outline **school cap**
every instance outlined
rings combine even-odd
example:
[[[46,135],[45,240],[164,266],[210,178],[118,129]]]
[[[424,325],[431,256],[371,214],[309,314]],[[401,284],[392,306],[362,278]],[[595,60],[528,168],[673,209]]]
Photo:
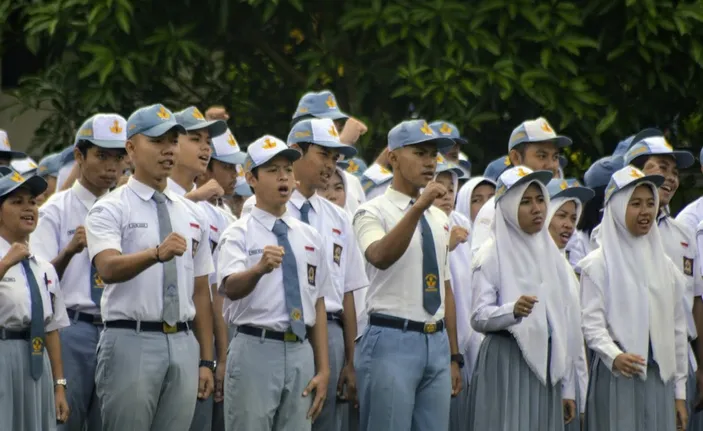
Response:
[[[159,137],[174,129],[179,133],[186,134],[186,129],[178,123],[171,111],[161,104],[156,104],[144,107],[138,109],[131,114],[127,121],[127,140],[133,136],[139,134],[154,138]]]
[[[438,120],[431,123],[429,125],[436,134],[440,136],[452,139],[455,143],[461,145],[465,145],[469,142],[464,138],[461,137],[457,126],[451,123],[442,120]]]
[[[595,196],[595,191],[587,187],[580,186],[576,180],[569,181],[569,179],[560,179],[554,178],[546,185],[551,199],[560,198],[574,198],[578,200],[583,204],[591,199]]]
[[[364,172],[368,169],[368,166],[364,160],[359,157],[354,157],[350,159],[345,159],[338,161],[337,165],[347,172],[359,178],[361,177]]]
[[[663,136],[654,136],[642,140],[634,144],[627,152],[624,157],[625,164],[630,164],[639,157],[655,155],[669,155],[674,157],[678,167],[684,169],[692,166],[695,162],[694,155],[687,151],[675,150],[673,148]]]
[[[499,176],[507,169],[511,167],[510,157],[506,155],[494,160],[488,164],[483,174],[484,177],[489,178],[494,181],[497,181]]]
[[[219,135],[211,138],[212,150],[211,158],[224,163],[239,165],[244,164],[246,160],[246,153],[242,151],[238,144],[238,143],[231,131],[227,128],[225,133]]]
[[[472,165],[470,159],[463,152],[459,152],[459,156],[458,163],[459,167],[462,168],[467,176],[470,176],[471,169]]]
[[[665,179],[662,175],[646,175],[641,171],[633,166],[628,165],[614,173],[605,191],[604,206],[614,194],[629,186],[635,186],[646,181],[654,184],[657,189],[664,183]]]
[[[4,197],[20,187],[24,186],[28,188],[32,194],[32,195],[37,196],[44,192],[48,186],[46,181],[41,177],[33,174],[23,175],[13,169],[3,165],[0,169],[0,197]]]
[[[533,181],[537,181],[546,187],[553,177],[553,172],[544,170],[534,171],[525,166],[517,166],[505,170],[500,176],[496,184],[495,201],[497,206],[498,201],[513,187]]]
[[[300,151],[290,148],[282,140],[270,135],[264,135],[249,145],[247,149],[247,155],[244,168],[245,171],[250,171],[265,164],[278,155],[284,156],[291,161],[295,161],[301,157]]]
[[[435,172],[437,174],[444,172],[450,172],[456,175],[458,179],[464,179],[465,177],[464,172],[459,166],[448,160],[442,155],[438,153],[437,160],[437,164]]]
[[[74,145],[78,145],[79,141],[86,140],[99,147],[110,149],[124,149],[127,138],[127,121],[121,116],[117,114],[108,113],[106,114],[96,114],[86,120],[80,127],[76,133]]]
[[[294,119],[308,115],[317,118],[326,118],[334,120],[350,118],[347,114],[341,111],[338,106],[334,94],[328,90],[324,90],[320,92],[308,92],[300,99],[296,110],[292,118]]]
[[[184,127],[186,131],[195,131],[205,129],[207,129],[211,138],[222,135],[228,131],[227,124],[221,120],[214,120],[210,121],[206,120],[203,114],[199,111],[197,107],[191,106],[174,114],[175,119],[177,123]]]
[[[418,119],[416,120],[407,120],[400,123],[393,127],[388,134],[388,148],[392,151],[407,146],[428,143],[432,143],[436,144],[438,150],[446,149],[451,147],[455,144],[452,139],[439,136],[431,129],[425,120]]]
[[[584,174],[584,182],[587,187],[592,188],[606,186],[609,182],[613,174],[624,166],[624,161],[622,157],[613,155],[601,158],[592,164]]]
[[[26,157],[26,154],[22,152],[12,150],[10,144],[8,135],[5,130],[0,129],[0,156],[3,156],[13,158],[21,158]]]
[[[61,154],[59,153],[55,153],[44,157],[39,163],[37,171],[37,174],[41,176],[57,176],[60,169],[62,165]]]
[[[303,143],[308,143],[336,150],[346,158],[351,158],[357,154],[357,150],[352,146],[341,143],[338,132],[333,120],[326,118],[314,118],[300,121],[293,126],[289,133],[287,140],[288,145]]]
[[[619,142],[613,154],[615,156],[624,157],[632,145],[637,143],[640,141],[650,137],[659,136],[663,136],[663,134],[660,130],[653,128],[646,128],[633,135],[630,136],[624,140]]]
[[[23,159],[15,159],[10,162],[10,165],[12,169],[18,172],[22,175],[26,176],[31,174],[35,174],[37,172],[38,166],[36,162],[30,157],[27,157]]]
[[[519,144],[552,141],[560,148],[572,145],[572,140],[565,136],[557,135],[548,122],[542,116],[534,120],[529,120],[525,121],[515,128],[511,134],[508,147],[509,151]]]
[[[253,191],[247,182],[244,173],[244,168],[240,165],[236,165],[237,174],[236,183],[235,185],[234,194],[240,196],[245,197],[249,197],[253,195]]]
[[[74,147],[73,145],[72,145],[65,148],[59,153],[61,160],[61,166],[64,166],[74,161],[75,160],[75,156],[73,151]]]

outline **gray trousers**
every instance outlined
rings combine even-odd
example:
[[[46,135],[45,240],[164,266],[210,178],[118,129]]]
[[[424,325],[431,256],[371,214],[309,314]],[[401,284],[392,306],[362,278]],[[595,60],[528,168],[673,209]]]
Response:
[[[192,419],[197,395],[198,382],[199,345],[192,331],[165,334],[156,332],[139,332],[128,329],[107,328],[101,334],[97,354],[96,389],[100,404],[103,431],[147,430],[152,431],[188,431]]]
[[[330,369],[330,373],[327,397],[322,411],[320,415],[312,425],[313,431],[341,431],[342,421],[348,403],[338,403],[336,398],[337,392],[337,386],[340,374],[345,362],[345,355],[343,331],[342,327],[335,321],[328,321],[328,345]]]
[[[225,431],[224,408],[224,402],[216,402],[213,406],[212,427],[212,431]],[[228,343],[230,343],[236,332],[236,328],[232,325],[228,325]],[[219,364],[218,362],[218,366],[222,366],[226,367],[226,364]]]
[[[66,390],[66,396],[70,409],[70,414],[67,422],[58,426],[58,431],[101,431],[100,409],[95,390],[95,374],[97,361],[96,352],[101,329],[94,324],[74,320],[69,327],[59,330],[61,345],[64,374],[68,382]]]
[[[314,393],[303,398],[302,393],[314,374],[314,357],[312,348],[308,341],[294,343],[273,340],[237,333],[232,340],[228,351],[224,404],[225,426],[227,431],[311,431],[311,421],[305,417],[312,404]]]
[[[214,395],[212,395],[206,399],[197,399],[194,413],[190,428],[190,431],[211,431],[213,426],[214,399]],[[213,345],[213,352],[216,352],[216,346]]]

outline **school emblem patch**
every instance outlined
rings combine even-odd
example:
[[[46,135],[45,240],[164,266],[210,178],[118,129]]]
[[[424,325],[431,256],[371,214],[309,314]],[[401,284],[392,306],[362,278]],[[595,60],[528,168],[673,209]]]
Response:
[[[157,116],[163,120],[167,120],[170,118],[170,114],[166,109],[164,106],[161,106],[159,110],[156,114]]]
[[[683,257],[683,270],[684,274],[689,276],[693,276],[693,267],[694,259],[685,257]]]
[[[428,291],[436,291],[437,289],[437,284],[438,280],[437,275],[430,273],[425,276],[425,290]]]
[[[43,352],[43,339],[40,337],[34,337],[32,340],[32,354],[35,355],[41,355]]]
[[[351,159],[346,169],[346,171],[350,173],[354,173],[358,172],[359,168],[359,165],[352,160]]]
[[[94,278],[94,287],[99,288],[104,288],[104,283],[102,279],[98,273],[96,271]]]
[[[312,286],[316,286],[316,266],[309,264],[307,266],[308,284]]]
[[[339,267],[341,260],[341,256],[343,249],[344,248],[340,245],[335,243],[333,247],[333,260]]]
[[[290,316],[293,321],[298,321],[302,318],[302,314],[301,310],[297,308],[293,308],[291,311],[291,315]]]
[[[199,246],[199,241],[192,239],[192,255],[194,259],[196,253]]]

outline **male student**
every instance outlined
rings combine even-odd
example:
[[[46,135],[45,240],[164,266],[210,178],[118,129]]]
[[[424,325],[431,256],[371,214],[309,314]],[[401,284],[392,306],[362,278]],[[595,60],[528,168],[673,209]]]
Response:
[[[41,176],[47,183],[47,189],[43,194],[38,197],[38,203],[40,206],[54,194],[56,190],[56,184],[58,173],[61,167],[61,158],[60,154],[56,153],[44,157],[39,163],[37,171],[37,175]]]
[[[446,188],[434,181],[438,150],[454,145],[453,140],[437,136],[424,120],[410,120],[396,125],[388,134],[388,158],[394,173],[392,186],[382,195],[361,206],[354,217],[353,226],[361,249],[367,261],[367,271],[370,281],[366,301],[369,318],[368,325],[357,346],[356,366],[360,411],[360,431],[446,430],[449,426],[450,395],[458,393],[461,387],[459,367],[463,365],[463,356],[458,351],[454,297],[451,289],[448,256],[449,229],[447,216],[438,208],[433,206],[435,199],[446,194]]]
[[[219,291],[233,301],[227,312],[229,323],[237,328],[229,347],[224,397],[226,431],[311,430],[311,424],[318,416],[326,399],[329,376],[329,359],[327,345],[327,316],[323,297],[330,284],[329,271],[323,239],[317,231],[291,215],[287,205],[295,186],[292,162],[300,158],[301,154],[273,136],[265,135],[249,145],[245,167],[247,180],[254,190],[257,200],[251,214],[230,225],[221,238],[217,265]]]
[[[58,274],[71,325],[60,332],[64,370],[67,379],[70,383],[66,390],[71,412],[68,422],[59,426],[59,430],[72,431],[101,431],[100,412],[95,389],[96,351],[102,325],[100,310],[104,285],[91,263],[86,246],[85,219],[93,205],[99,198],[103,197],[116,182],[121,172],[119,168],[125,155],[126,131],[126,119],[116,114],[97,114],[85,121],[78,130],[74,145],[74,153],[80,176],[68,190],[56,193],[40,208],[38,225],[30,240],[31,247],[38,255],[51,262]]]
[[[457,126],[452,123],[442,120],[436,120],[429,124],[432,129],[440,136],[449,138],[453,140],[455,145],[443,152],[444,157],[450,162],[458,166],[464,173],[465,180],[469,178],[471,173],[471,164],[466,155],[461,150],[461,146],[468,147],[468,140],[462,137]],[[462,180],[460,185],[464,185]]]
[[[677,214],[676,219],[679,222],[683,224],[690,230],[695,231],[698,225],[703,219],[703,195],[689,204]],[[703,148],[699,154],[699,158],[701,165],[700,169],[703,174]]]
[[[302,157],[293,163],[293,171],[298,184],[287,205],[288,212],[296,218],[316,229],[323,239],[324,257],[330,270],[331,288],[325,297],[328,325],[328,347],[330,358],[330,374],[327,401],[320,416],[313,424],[313,430],[324,431],[339,431],[342,425],[343,406],[340,401],[356,402],[356,381],[354,369],[354,343],[357,335],[354,291],[368,286],[363,257],[359,250],[348,213],[318,194],[329,182],[336,169],[336,162],[340,155],[349,159],[357,153],[354,147],[342,144],[333,121],[329,119],[311,119],[300,121],[293,126],[288,137],[288,145],[302,152]]]
[[[138,109],[128,118],[126,150],[136,170],[128,182],[96,202],[87,217],[86,232],[89,255],[105,285],[100,307],[105,328],[99,340],[97,354],[96,385],[104,431],[145,430],[157,431],[187,430],[191,422],[197,398],[206,399],[212,393],[213,323],[208,277],[213,270],[206,220],[194,216],[187,201],[167,189],[167,180],[178,157],[178,134],[186,132],[164,105],[157,104]]]
[[[509,163],[513,166],[525,166],[535,171],[544,170],[552,171],[556,177],[560,168],[559,161],[560,149],[572,145],[572,140],[568,137],[557,135],[546,119],[541,117],[534,120],[526,120],[512,131],[508,145],[508,152]],[[491,235],[491,225],[495,212],[495,204],[492,197],[481,209],[477,215],[474,224],[471,241],[471,247],[473,252],[477,251],[480,247]]]

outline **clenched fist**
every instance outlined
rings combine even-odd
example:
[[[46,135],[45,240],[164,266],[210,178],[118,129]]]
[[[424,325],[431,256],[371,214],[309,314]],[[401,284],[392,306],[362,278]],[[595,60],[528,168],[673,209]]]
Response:
[[[29,248],[26,244],[18,243],[13,243],[10,248],[6,255],[2,258],[2,262],[9,268],[30,256]]]
[[[77,254],[83,251],[83,249],[87,246],[86,233],[84,226],[78,226],[76,229],[74,234],[66,248],[69,252],[73,254]]]
[[[176,256],[182,256],[187,249],[187,244],[185,238],[178,233],[172,232],[165,239],[157,248],[157,260],[164,262],[169,261]]]
[[[261,259],[258,264],[262,273],[266,274],[271,272],[282,264],[283,254],[284,256],[284,251],[283,247],[277,246],[265,246],[263,252]]]
[[[432,180],[424,189],[422,193],[418,199],[415,204],[419,207],[424,211],[434,204],[435,200],[445,195],[447,192],[446,188],[441,184]]]

